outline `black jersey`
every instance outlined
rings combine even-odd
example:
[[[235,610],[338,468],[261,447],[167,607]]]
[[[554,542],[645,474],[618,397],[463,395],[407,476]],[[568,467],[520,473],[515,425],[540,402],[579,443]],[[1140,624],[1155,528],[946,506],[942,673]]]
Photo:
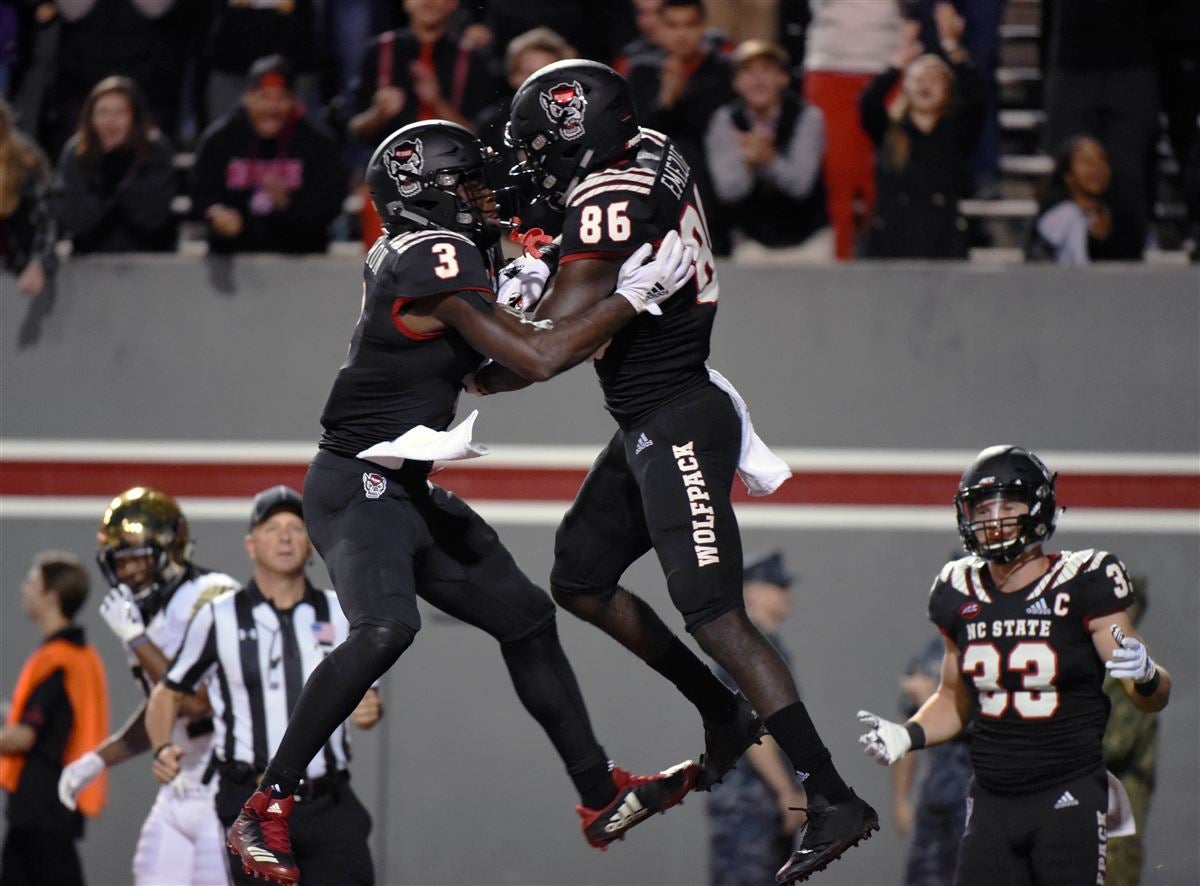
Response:
[[[442,431],[452,422],[463,376],[478,368],[482,358],[454,329],[422,334],[406,326],[402,310],[409,301],[454,291],[494,292],[488,267],[482,251],[464,235],[438,229],[378,238],[365,261],[363,304],[346,359],[337,376],[321,417],[324,433],[320,447],[350,458],[369,446],[394,438],[419,425]]]
[[[1013,593],[997,593],[983,559],[974,556],[947,563],[935,581],[929,597],[929,616],[936,626],[955,642],[960,652],[959,670],[978,703],[972,726],[971,755],[976,778],[985,789],[1002,794],[1027,793],[1065,782],[1102,766],[1101,742],[1111,706],[1101,687],[1106,673],[1089,633],[1090,620],[1128,608],[1132,601],[1131,585],[1122,562],[1102,550],[1050,553],[1051,569],[1034,583]]]
[[[706,220],[692,172],[674,143],[658,132],[642,128],[642,139],[635,159],[619,166],[607,167],[587,175],[568,198],[562,233],[561,263],[584,259],[623,260],[644,242],[657,242],[670,230],[678,230],[685,243],[695,246],[698,254],[696,277],[663,304],[661,317],[644,313],[621,329],[595,365],[610,413],[625,429],[661,405],[709,382],[705,366],[718,295],[718,286]]]

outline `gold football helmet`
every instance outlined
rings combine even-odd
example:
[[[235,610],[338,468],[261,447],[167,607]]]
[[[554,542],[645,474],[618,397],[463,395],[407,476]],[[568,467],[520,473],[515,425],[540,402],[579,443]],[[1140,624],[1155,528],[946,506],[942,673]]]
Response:
[[[123,492],[111,501],[102,518],[98,534],[97,561],[102,572],[113,586],[121,582],[129,584],[139,602],[165,590],[167,585],[186,570],[191,557],[191,544],[187,522],[177,502],[169,495],[151,488],[135,487]],[[136,560],[145,565],[144,569],[131,569]]]

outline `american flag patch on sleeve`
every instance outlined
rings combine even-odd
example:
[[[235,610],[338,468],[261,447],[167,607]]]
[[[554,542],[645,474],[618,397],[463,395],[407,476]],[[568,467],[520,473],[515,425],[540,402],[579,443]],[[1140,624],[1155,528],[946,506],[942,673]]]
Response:
[[[314,621],[311,626],[314,638],[318,643],[333,645],[336,639],[333,623],[326,621]]]

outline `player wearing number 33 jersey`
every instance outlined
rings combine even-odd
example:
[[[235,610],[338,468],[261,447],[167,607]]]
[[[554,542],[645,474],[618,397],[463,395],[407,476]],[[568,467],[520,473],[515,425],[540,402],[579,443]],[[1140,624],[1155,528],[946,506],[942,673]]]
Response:
[[[1102,741],[1110,706],[1102,688],[1106,669],[1121,679],[1130,698],[1145,712],[1163,708],[1169,695],[1169,676],[1151,660],[1125,612],[1134,600],[1125,567],[1114,555],[1096,549],[1044,553],[1042,543],[1052,535],[1056,520],[1055,478],[1035,455],[1014,446],[986,448],[963,475],[956,500],[960,535],[970,556],[945,564],[929,596],[929,617],[945,636],[941,687],[907,724],[895,724],[864,711],[859,718],[872,729],[861,738],[868,754],[883,763],[893,763],[908,751],[951,739],[970,719],[973,779],[968,826],[961,845],[956,884],[1000,884],[1028,880],[1046,886],[1103,884],[1109,783],[1102,763]]]

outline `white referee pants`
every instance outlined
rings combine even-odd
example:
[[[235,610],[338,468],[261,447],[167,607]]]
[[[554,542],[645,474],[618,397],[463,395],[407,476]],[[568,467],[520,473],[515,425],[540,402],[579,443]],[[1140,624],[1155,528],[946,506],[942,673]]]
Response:
[[[229,882],[226,859],[224,830],[216,814],[213,791],[209,787],[191,789],[181,796],[169,786],[160,789],[155,802],[142,828],[133,861],[134,886],[226,886]]]

